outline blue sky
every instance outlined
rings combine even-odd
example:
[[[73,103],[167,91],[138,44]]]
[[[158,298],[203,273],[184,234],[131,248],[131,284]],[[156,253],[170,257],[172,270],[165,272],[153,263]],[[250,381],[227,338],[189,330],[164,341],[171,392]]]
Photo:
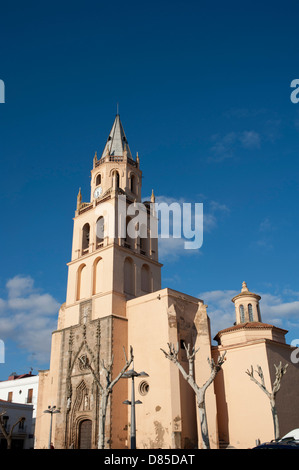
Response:
[[[0,365],[0,380],[5,380],[11,371],[21,373],[48,368],[51,331],[55,330],[59,305],[65,301],[67,273],[66,263],[70,260],[73,219],[78,188],[82,188],[83,201],[89,199],[90,173],[94,151],[102,152],[116,113],[117,104],[132,153],[139,152],[143,174],[143,196],[150,195],[152,188],[160,199],[204,203],[204,242],[199,252],[187,252],[175,243],[161,246],[162,285],[202,298],[208,305],[213,334],[234,322],[234,307],[230,300],[246,281],[250,290],[262,295],[261,308],[263,321],[288,329],[287,342],[299,337],[298,206],[299,195],[298,176],[299,106],[290,101],[291,81],[299,77],[298,5],[296,1],[272,2],[202,1],[103,2],[97,1],[12,2],[1,5],[0,26],[0,78],[5,82],[6,102],[0,105],[1,206],[0,321],[0,337],[5,343],[5,363]]]

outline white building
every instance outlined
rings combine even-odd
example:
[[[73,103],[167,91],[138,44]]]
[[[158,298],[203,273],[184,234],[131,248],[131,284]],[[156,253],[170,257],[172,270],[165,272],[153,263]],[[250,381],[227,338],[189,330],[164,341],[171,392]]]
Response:
[[[38,391],[39,376],[30,374],[17,375],[16,373],[12,373],[6,381],[0,381],[0,399],[10,402],[24,404],[33,404],[33,417],[35,420],[36,414],[36,407]]]
[[[38,390],[39,376],[37,375],[32,375],[31,372],[29,374],[17,375],[16,373],[12,373],[8,378],[8,380],[2,381],[0,383],[0,400],[10,403],[14,404],[18,404],[31,405],[30,409],[32,414],[30,422],[30,429],[27,427],[28,434],[34,436]],[[28,420],[27,425],[28,427]]]
[[[2,419],[3,420],[6,432],[9,433],[12,431],[12,440],[11,449],[29,449],[34,448],[34,435],[32,432],[33,427],[32,422],[33,405],[29,404],[22,404],[9,402],[4,400],[0,400],[0,414],[4,413]],[[0,427],[0,449],[5,449],[7,445],[7,441]],[[18,422],[20,418],[24,418],[24,421]]]

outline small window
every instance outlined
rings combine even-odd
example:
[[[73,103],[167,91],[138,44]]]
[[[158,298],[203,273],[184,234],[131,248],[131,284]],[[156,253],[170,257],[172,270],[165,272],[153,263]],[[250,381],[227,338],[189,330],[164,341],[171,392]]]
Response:
[[[130,233],[135,229],[132,228],[132,224],[130,223],[132,219],[129,217],[127,217],[126,220],[126,237],[124,241],[124,246],[127,248],[134,248],[134,238],[133,238],[129,235],[133,235],[134,237],[134,233]]]
[[[90,239],[90,227],[88,223],[86,224],[85,224],[82,230],[82,254],[84,254],[88,252]]]
[[[27,403],[32,403],[33,399],[33,389],[28,389],[27,399]]]
[[[100,185],[101,183],[101,174],[98,174],[96,178],[96,186]]]
[[[147,228],[143,223],[140,228],[140,253],[144,255],[147,253],[147,248],[148,243],[147,236]]]
[[[149,385],[147,381],[142,381],[139,386],[139,391],[140,395],[145,396],[149,391]]]
[[[24,419],[20,419],[22,420],[20,421],[18,426],[19,430],[24,430],[25,428],[24,424],[25,422],[25,418],[22,418]]]
[[[130,178],[130,191],[133,193],[135,193],[135,178],[133,174]]]
[[[257,304],[257,311],[258,321],[261,321],[260,311],[259,306],[259,304]]]
[[[118,172],[118,171],[115,170],[113,173],[113,175],[112,175],[115,182],[115,188],[118,189],[120,184],[120,176]]]
[[[11,391],[9,392],[8,393],[8,397],[7,401],[10,402],[12,402],[13,394],[13,392]]]
[[[103,246],[104,238],[104,219],[102,216],[97,220],[96,225],[96,248],[102,247]]]
[[[252,304],[248,304],[248,308],[249,320],[251,322],[253,322],[253,313]]]
[[[241,305],[239,307],[240,318],[240,322],[243,323],[245,322],[244,307],[245,306]]]

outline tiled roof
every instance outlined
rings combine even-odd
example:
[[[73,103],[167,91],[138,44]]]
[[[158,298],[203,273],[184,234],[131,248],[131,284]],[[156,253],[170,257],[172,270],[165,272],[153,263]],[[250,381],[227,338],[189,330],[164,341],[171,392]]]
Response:
[[[244,329],[269,329],[269,328],[273,329],[273,328],[281,331],[282,332],[287,333],[287,330],[285,330],[281,328],[276,327],[273,325],[261,322],[247,322],[245,323],[241,323],[227,328],[219,331],[215,337],[214,339],[216,339],[220,337],[223,333]]]
[[[13,374],[10,375],[7,380],[11,381],[12,380],[20,379],[24,378],[33,377],[36,375],[30,373],[26,374],[24,374],[18,375],[13,373]]]

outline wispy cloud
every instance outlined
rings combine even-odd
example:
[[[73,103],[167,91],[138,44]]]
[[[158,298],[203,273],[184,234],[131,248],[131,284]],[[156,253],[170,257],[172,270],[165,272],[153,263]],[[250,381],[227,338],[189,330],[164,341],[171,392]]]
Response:
[[[251,148],[255,149],[260,148],[261,139],[259,134],[257,132],[253,131],[245,131],[241,133],[240,132],[239,138],[241,145],[245,148]]]
[[[216,335],[218,331],[233,325],[235,321],[234,305],[230,300],[239,292],[234,290],[214,290],[212,291],[207,291],[199,293],[198,297],[203,300],[208,307],[207,312],[210,318],[211,322],[211,327],[212,339]]]
[[[34,285],[34,280],[29,276],[22,276],[18,275],[6,282],[6,298],[0,299],[0,334],[2,340],[12,340],[19,347],[25,351],[30,355],[34,355],[37,362],[43,363],[49,360],[50,354],[51,333],[56,327],[58,310],[60,306],[58,302],[49,294],[40,292]]]
[[[261,144],[261,137],[259,133],[253,130],[246,130],[239,132],[229,132],[224,135],[214,134],[211,139],[213,143],[211,149],[211,155],[209,159],[212,161],[216,161],[220,162],[226,159],[233,158],[238,150],[241,148],[246,149],[259,149]]]
[[[262,321],[283,328],[288,329],[291,327],[299,327],[299,292],[289,291],[274,294],[269,292],[259,293],[261,296],[260,307],[261,309]],[[213,337],[222,329],[232,326],[236,320],[234,305],[230,300],[241,291],[233,290],[213,290],[199,293],[198,297],[203,300],[208,306],[207,312],[211,320],[211,331]]]
[[[267,250],[272,250],[273,248],[272,233],[276,230],[269,217],[267,217],[261,221],[257,231],[258,239],[252,242],[252,246],[255,247],[260,247]]]
[[[193,250],[186,250],[184,244],[185,240],[181,238],[173,238],[172,236],[169,238],[159,238],[159,257],[162,261],[167,259],[167,261],[176,261],[182,256],[194,255]],[[199,254],[199,250],[195,250],[196,254]]]
[[[272,230],[273,228],[272,223],[271,223],[269,218],[267,217],[261,221],[259,228],[260,232],[267,232]]]

